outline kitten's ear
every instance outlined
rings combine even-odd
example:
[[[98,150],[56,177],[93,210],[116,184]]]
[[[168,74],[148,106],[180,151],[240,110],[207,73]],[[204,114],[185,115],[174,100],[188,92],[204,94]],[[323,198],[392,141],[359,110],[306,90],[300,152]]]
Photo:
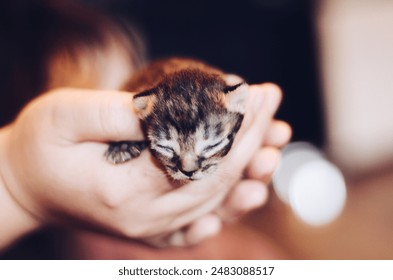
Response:
[[[248,84],[244,81],[239,83],[232,86],[228,86],[224,89],[225,99],[225,103],[228,111],[235,112],[243,114],[245,113],[246,104],[249,94]]]
[[[245,82],[244,79],[237,75],[233,74],[225,74],[223,77],[223,78],[227,85],[234,85],[239,84]]]
[[[149,116],[152,111],[157,98],[155,94],[156,90],[157,89],[150,89],[137,94],[133,96],[133,102],[134,108],[137,114],[140,119],[144,119],[148,116]]]

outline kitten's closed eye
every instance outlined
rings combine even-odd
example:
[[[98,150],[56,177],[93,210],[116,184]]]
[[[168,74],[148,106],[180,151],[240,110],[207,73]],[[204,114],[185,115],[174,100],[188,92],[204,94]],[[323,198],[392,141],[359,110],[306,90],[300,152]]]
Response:
[[[157,147],[166,151],[173,153],[175,153],[174,149],[171,147],[158,144],[156,144],[156,148]]]
[[[221,151],[222,149],[223,148],[230,142],[227,137],[223,139],[222,139],[219,141],[204,148],[203,151],[204,157],[210,157]]]
[[[161,154],[169,158],[171,158],[176,155],[176,153],[173,147],[165,145],[159,144],[155,144],[157,145],[152,146],[152,149]]]
[[[203,149],[205,150],[202,151],[207,152],[219,146],[223,141],[224,140],[220,140],[220,141],[214,144],[210,145]]]

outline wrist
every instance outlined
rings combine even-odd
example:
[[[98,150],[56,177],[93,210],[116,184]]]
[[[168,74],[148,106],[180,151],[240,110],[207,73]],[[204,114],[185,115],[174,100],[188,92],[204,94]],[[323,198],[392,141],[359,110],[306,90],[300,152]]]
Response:
[[[0,128],[0,228],[2,229],[0,232],[0,252],[4,249],[20,238],[36,230],[41,226],[38,220],[19,204],[12,194],[10,182],[12,178],[10,170],[9,162],[7,159],[7,139],[11,131],[11,126]]]

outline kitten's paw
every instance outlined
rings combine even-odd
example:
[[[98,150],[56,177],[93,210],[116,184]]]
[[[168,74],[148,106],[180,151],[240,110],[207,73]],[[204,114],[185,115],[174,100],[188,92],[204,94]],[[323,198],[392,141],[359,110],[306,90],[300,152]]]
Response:
[[[148,143],[145,141],[123,141],[119,142],[115,142],[111,143],[110,144],[107,151],[105,152],[105,156],[108,161],[114,164],[120,164],[128,161],[139,156],[143,150],[147,148]]]

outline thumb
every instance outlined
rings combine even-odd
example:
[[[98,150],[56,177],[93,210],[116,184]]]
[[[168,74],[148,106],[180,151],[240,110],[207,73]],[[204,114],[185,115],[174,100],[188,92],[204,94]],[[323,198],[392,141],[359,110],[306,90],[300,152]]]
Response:
[[[133,109],[132,102],[132,94],[126,92],[102,90],[70,89],[59,89],[48,93],[41,98],[47,99],[45,103],[47,113],[49,109],[52,125],[62,133],[59,134],[68,140],[75,141],[110,141],[133,140],[143,140],[143,135],[139,120]]]

